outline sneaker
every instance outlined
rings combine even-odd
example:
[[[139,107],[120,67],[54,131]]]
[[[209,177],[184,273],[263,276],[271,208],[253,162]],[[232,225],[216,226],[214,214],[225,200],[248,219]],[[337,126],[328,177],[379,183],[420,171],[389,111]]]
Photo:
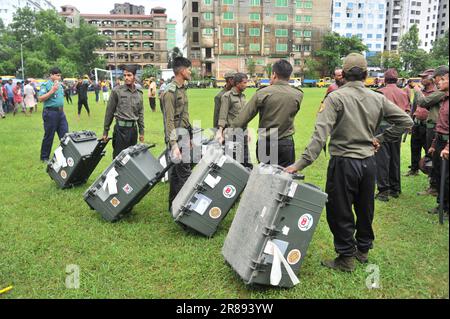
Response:
[[[420,173],[419,172],[418,170],[410,170],[403,176],[416,176]]]
[[[431,187],[430,186],[427,190],[420,192],[417,193],[417,195],[427,195],[436,196],[438,195],[438,191],[435,189]]]
[[[355,257],[359,262],[363,264],[368,263],[368,252],[364,253],[362,253],[358,248],[355,254]]]
[[[321,262],[322,265],[328,268],[334,269],[335,270],[339,270],[347,272],[352,272],[354,271],[356,267],[354,261],[355,257],[351,257],[340,255],[338,257],[333,260],[326,260]]]
[[[376,199],[380,201],[387,202],[389,201],[389,192],[387,191],[382,191],[384,192],[380,192],[375,196],[375,200]]]

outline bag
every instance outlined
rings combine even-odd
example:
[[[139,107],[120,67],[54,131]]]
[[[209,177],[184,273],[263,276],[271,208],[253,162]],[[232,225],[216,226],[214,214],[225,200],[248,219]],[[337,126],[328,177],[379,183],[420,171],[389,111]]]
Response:
[[[249,177],[249,171],[236,161],[230,157],[223,154],[223,149],[220,147],[210,146],[207,150],[201,160],[197,165],[188,179],[172,203],[172,211],[173,217],[177,223],[194,230],[208,237],[212,237],[215,233],[220,223],[226,216],[244,189]]]
[[[159,162],[148,150],[153,146],[143,144],[139,144],[128,148],[124,150],[115,158],[113,162],[102,174],[84,194],[84,199],[90,207],[100,213],[105,220],[112,222],[116,221],[126,216],[131,210],[161,179],[169,167],[164,169]]]
[[[61,144],[55,151],[52,160],[48,165],[46,170],[49,175],[57,184],[62,189],[72,187],[79,185],[84,184],[90,176],[102,158],[105,154],[105,148],[109,140],[105,142],[101,139],[97,139],[96,134],[91,131],[82,131],[78,132],[68,133],[61,139]]]
[[[327,194],[316,187],[305,183],[298,183],[294,180],[295,176],[288,174],[279,167],[263,164],[254,168],[242,197],[236,214],[222,249],[222,253],[225,259],[244,281],[248,284],[257,284],[284,287],[292,287],[299,282],[296,276],[306,255],[307,250],[327,199]]]

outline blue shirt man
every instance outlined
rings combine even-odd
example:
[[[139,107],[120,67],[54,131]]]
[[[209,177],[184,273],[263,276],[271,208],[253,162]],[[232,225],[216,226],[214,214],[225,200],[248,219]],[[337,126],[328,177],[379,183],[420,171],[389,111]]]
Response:
[[[49,159],[54,138],[55,132],[56,132],[61,140],[68,131],[68,123],[63,109],[64,103],[64,95],[63,88],[60,82],[61,78],[61,70],[58,68],[54,68],[50,70],[50,80],[42,85],[39,94],[39,101],[44,103],[43,118],[45,135],[42,142],[40,159],[46,163]]]

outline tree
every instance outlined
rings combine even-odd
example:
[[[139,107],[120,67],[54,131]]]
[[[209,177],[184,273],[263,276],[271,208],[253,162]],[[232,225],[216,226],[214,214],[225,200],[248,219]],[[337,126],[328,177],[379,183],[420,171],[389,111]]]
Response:
[[[356,36],[348,37],[341,36],[335,32],[331,32],[324,35],[321,49],[314,52],[314,56],[320,60],[321,70],[320,70],[322,75],[328,75],[332,74],[337,67],[341,66],[343,58],[349,54],[354,52],[361,53],[367,50],[367,46],[363,44],[362,40]]]
[[[151,77],[155,77],[155,78],[159,77],[160,73],[161,73],[160,69],[155,67],[156,66],[148,66],[144,68],[141,76],[143,81],[144,80],[147,79]]]
[[[253,58],[249,58],[247,61],[247,68],[248,72],[250,75],[250,77],[253,77],[255,73],[256,69],[256,62]]]
[[[447,30],[444,35],[439,38],[434,42],[433,47],[431,51],[431,66],[435,68],[436,67],[442,65],[448,65],[449,57],[449,31]]]
[[[409,76],[414,76],[418,74],[428,67],[430,64],[429,56],[427,52],[419,48],[421,43],[419,37],[419,32],[418,28],[415,23],[409,30],[408,32],[403,35],[400,41],[399,48],[401,58],[402,62],[402,69],[406,71]]]
[[[399,54],[393,51],[384,51],[381,55],[381,63],[382,69],[387,70],[385,69],[393,68],[397,69],[399,72],[402,68],[402,62],[401,58]]]
[[[309,57],[305,59],[305,66],[303,74],[304,74],[304,78],[311,79],[316,79],[320,77],[319,71],[318,71],[320,67],[320,63],[316,60],[313,58]]]
[[[265,74],[266,72],[267,77],[270,77],[272,74],[272,67],[273,67],[271,63],[268,63],[264,68]]]

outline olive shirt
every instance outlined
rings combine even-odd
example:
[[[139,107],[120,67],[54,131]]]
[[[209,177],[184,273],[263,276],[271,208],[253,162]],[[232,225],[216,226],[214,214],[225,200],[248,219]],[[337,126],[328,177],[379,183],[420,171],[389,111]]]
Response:
[[[259,128],[267,131],[261,132],[259,138],[270,138],[270,133],[269,129],[278,129],[278,139],[289,137],[295,133],[294,121],[295,117],[299,110],[303,97],[303,93],[301,90],[291,87],[287,81],[278,80],[277,82],[267,87],[259,89],[247,104],[237,118],[231,123],[230,127],[235,128],[244,128],[259,112],[260,116],[259,123]]]
[[[437,91],[433,93],[432,93],[427,96],[425,96],[421,94],[417,94],[417,104],[429,110],[428,119],[427,118],[427,123],[432,124],[436,124],[437,120],[438,120],[439,114],[440,105],[445,96],[445,93],[441,91]]]
[[[226,92],[222,95],[219,115],[218,122],[218,126],[225,128],[225,127],[229,127],[232,122],[240,113],[244,109],[246,102],[244,93],[239,93],[234,86],[230,91]]]
[[[331,155],[359,159],[363,159],[374,155],[373,141],[375,132],[383,119],[392,125],[376,138],[381,142],[389,142],[397,140],[406,129],[413,126],[413,121],[405,112],[382,95],[364,87],[364,83],[360,81],[346,83],[338,90],[331,93],[324,101],[324,107],[318,115],[314,132],[310,143],[301,157],[294,165],[297,170],[302,170],[311,164],[318,157],[331,133],[329,149]]]
[[[180,86],[175,80],[168,85],[162,98],[164,107],[164,121],[165,127],[166,137],[172,147],[177,143],[178,137],[175,129],[179,127],[187,129],[191,127],[189,120],[188,100],[187,93],[187,88],[184,84]],[[180,115],[181,117],[181,124],[180,121]],[[177,124],[180,123],[180,126]]]
[[[144,135],[144,118],[143,95],[142,90],[136,88],[132,89],[126,85],[119,85],[112,90],[110,99],[109,99],[106,111],[104,123],[104,135],[107,135],[111,124],[114,118],[125,121],[137,121],[140,135]]]
[[[216,128],[218,127],[218,122],[221,104],[221,99],[224,94],[229,91],[225,88],[224,88],[215,96],[214,100],[214,104],[213,123],[213,127]]]

